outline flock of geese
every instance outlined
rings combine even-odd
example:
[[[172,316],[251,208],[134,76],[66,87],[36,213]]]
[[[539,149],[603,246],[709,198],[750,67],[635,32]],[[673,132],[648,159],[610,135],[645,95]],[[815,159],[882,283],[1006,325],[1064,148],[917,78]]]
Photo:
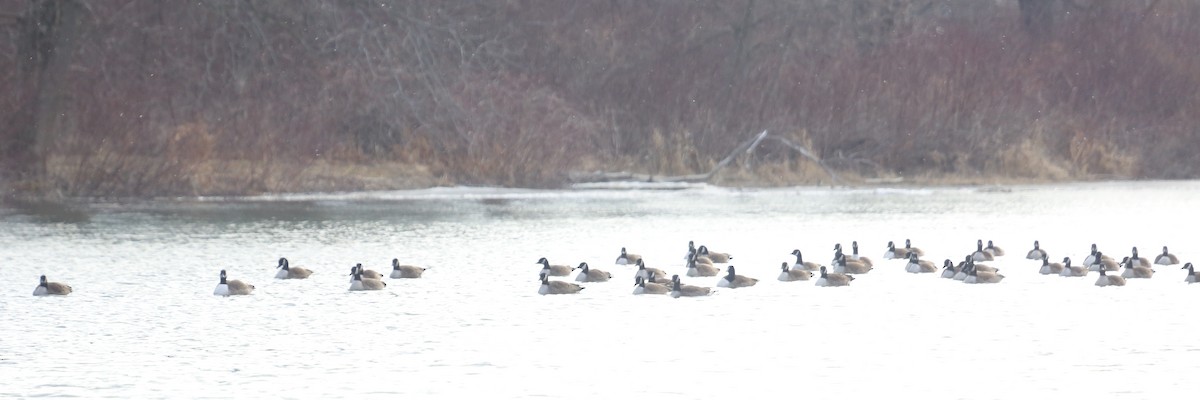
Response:
[[[1065,277],[1085,277],[1091,270],[1100,272],[1095,286],[1125,286],[1128,279],[1147,279],[1155,275],[1151,265],[1178,265],[1180,260],[1164,246],[1162,254],[1156,256],[1153,262],[1139,255],[1136,247],[1132,247],[1132,254],[1119,262],[1099,251],[1095,243],[1081,265],[1074,265],[1068,256],[1060,263],[1050,263],[1048,254],[1035,239],[1032,251],[1026,252],[1026,258],[1043,262],[1039,271],[1042,275],[1057,275]],[[978,240],[975,251],[967,254],[959,264],[947,258],[940,268],[933,262],[921,259],[925,251],[911,245],[911,240],[906,239],[904,248],[898,247],[890,241],[882,258],[906,260],[905,271],[916,274],[941,272],[941,277],[970,284],[1000,283],[1005,277],[999,270],[983,263],[1005,255],[1004,251],[989,240],[985,247],[983,240]],[[834,246],[834,256],[829,266],[805,260],[800,249],[793,250],[794,263],[783,262],[777,280],[785,282],[808,281],[820,274],[815,281],[815,286],[826,287],[849,286],[857,275],[866,274],[875,268],[871,258],[859,255],[858,243],[854,241],[851,254],[845,254],[840,243]],[[715,292],[711,287],[689,285],[682,282],[679,274],[671,275],[659,269],[646,267],[643,258],[622,248],[615,264],[638,266],[633,294],[665,294],[675,297],[709,296]],[[574,268],[563,265],[553,265],[544,257],[537,262],[541,265],[539,294],[575,294],[586,288],[577,283],[549,279],[554,276],[569,276],[572,271],[581,270],[574,280],[580,282],[605,282],[612,278],[612,274],[589,267],[586,262]],[[729,254],[709,251],[706,246],[695,247],[694,242],[689,242],[685,275],[689,277],[708,277],[721,275],[721,269],[714,264],[727,264],[734,258]],[[735,266],[727,265],[724,274],[716,283],[717,287],[734,289],[754,286],[758,279],[737,274]],[[1187,263],[1181,268],[1188,270],[1184,282],[1195,283],[1200,279],[1191,263]],[[1107,274],[1123,269],[1120,274]]]
[[[1152,260],[1139,256],[1137,247],[1132,247],[1132,254],[1118,261],[1100,251],[1095,243],[1080,265],[1073,265],[1070,257],[1063,258],[1062,262],[1050,262],[1048,255],[1036,239],[1024,258],[1041,261],[1040,274],[1067,277],[1083,277],[1094,271],[1099,273],[1095,286],[1125,286],[1128,279],[1149,279],[1156,273],[1152,265],[1178,265],[1180,260],[1166,248]],[[808,281],[815,277],[815,285],[822,287],[848,286],[858,275],[867,274],[875,268],[871,258],[860,255],[856,240],[852,245],[850,254],[845,254],[840,243],[833,247],[834,255],[829,266],[805,260],[800,249],[793,250],[794,263],[783,262],[777,280],[785,282]],[[622,248],[615,265],[637,265],[633,294],[665,294],[675,298],[705,296],[716,293],[712,287],[683,284],[679,274],[670,275],[661,269],[646,267],[643,258]],[[1005,255],[1004,251],[989,241],[978,240],[976,249],[957,263],[947,258],[940,269],[942,278],[973,284],[1000,283],[1005,277],[999,270],[983,263]],[[726,264],[724,275],[717,280],[716,287],[733,289],[755,286],[759,279],[737,274],[735,266],[729,264],[733,258],[731,254],[711,251],[704,245],[697,247],[689,240],[684,276],[693,277],[717,277],[723,271],[715,264]],[[575,282],[607,282],[613,277],[610,273],[590,267],[585,261],[577,267],[551,264],[544,256],[536,262],[541,265],[539,294],[575,294],[586,288],[578,283],[549,279],[569,275],[576,270]],[[906,260],[905,271],[913,274],[938,273],[939,267],[932,262],[920,258],[926,254],[907,239],[903,248],[889,241],[882,258]],[[382,290],[387,286],[383,274],[358,264],[350,269],[350,291]],[[221,270],[218,283],[212,294],[219,296],[248,295],[253,293],[255,286],[240,280],[228,279],[226,270]],[[305,268],[291,266],[286,258],[279,258],[275,279],[306,279],[314,272]],[[67,295],[72,292],[71,285],[59,282],[50,282],[43,274],[33,296]],[[392,259],[391,279],[420,279],[427,268],[401,264],[398,259]],[[1200,279],[1191,262],[1180,268],[1188,271],[1184,282],[1195,283]]]

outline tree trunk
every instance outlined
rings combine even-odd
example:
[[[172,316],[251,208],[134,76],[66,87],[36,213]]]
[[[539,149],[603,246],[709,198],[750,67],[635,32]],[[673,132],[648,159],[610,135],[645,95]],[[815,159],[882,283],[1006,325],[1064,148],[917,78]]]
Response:
[[[25,37],[22,57],[27,63],[22,67],[23,79],[33,98],[30,106],[26,108],[27,117],[18,119],[18,123],[26,126],[17,127],[19,134],[17,148],[14,152],[20,160],[18,166],[22,180],[39,180],[45,177],[48,151],[56,139],[67,126],[66,122],[70,116],[69,107],[71,95],[67,75],[77,49],[85,8],[76,0],[36,0],[30,2],[22,33]]]

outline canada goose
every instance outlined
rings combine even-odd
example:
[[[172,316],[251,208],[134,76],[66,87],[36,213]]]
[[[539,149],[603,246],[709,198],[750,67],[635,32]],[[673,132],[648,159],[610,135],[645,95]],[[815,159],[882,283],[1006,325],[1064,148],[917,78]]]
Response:
[[[653,273],[657,275],[664,277],[668,275],[663,270],[655,268],[646,268],[642,259],[637,261],[638,270],[635,275],[645,278],[649,278],[650,274]]]
[[[547,274],[542,273],[540,276],[541,284],[538,293],[542,295],[553,294],[572,294],[577,293],[585,288],[582,286],[574,283],[562,281],[550,281]]]
[[[796,256],[796,261],[791,268],[796,269],[815,271],[820,269],[820,265],[813,262],[807,262],[803,261],[801,250],[795,249],[791,254]]]
[[[1088,271],[1097,271],[1101,269],[1104,269],[1108,271],[1119,271],[1119,265],[1116,261],[1100,252],[1096,252],[1094,259],[1099,260],[1088,265],[1087,264]]]
[[[716,276],[720,273],[720,269],[715,267],[711,264],[705,264],[697,263],[694,258],[688,261],[687,270],[686,275],[690,277],[711,276]]]
[[[1086,267],[1080,266],[1071,266],[1071,260],[1068,256],[1063,259],[1063,268],[1061,272],[1060,271],[1060,276],[1071,277],[1079,277],[1086,276],[1089,271]]]
[[[869,267],[873,266],[873,262],[867,257],[859,254],[857,241],[852,241],[852,254],[848,258],[852,260],[856,260],[864,264]],[[838,250],[840,250],[840,243],[838,246]]]
[[[915,253],[919,256],[923,256],[926,254],[920,248],[914,247],[911,244],[911,243],[910,239],[906,239],[905,242],[905,250],[909,253]]]
[[[1178,258],[1174,255],[1168,252],[1167,246],[1163,246],[1163,253],[1157,256],[1154,263],[1160,265],[1174,265],[1179,263]]]
[[[536,262],[541,264],[543,267],[540,273],[550,276],[567,276],[575,269],[565,265],[551,265],[545,257],[542,257]]]
[[[970,271],[976,271],[994,273],[998,273],[998,269],[982,264],[976,263],[972,256],[967,256],[964,261],[965,262],[960,263],[957,274],[952,279],[963,281],[968,277]]]
[[[702,245],[699,248],[699,255],[704,256],[710,259],[715,263],[728,263],[733,257],[728,253],[711,252],[706,246]]]
[[[920,260],[916,253],[910,253],[909,258],[909,262],[906,266],[906,271],[910,273],[930,273],[937,272],[937,269],[936,265],[929,261],[924,260]]]
[[[671,292],[671,288],[665,285],[656,283],[648,283],[641,277],[635,277],[635,287],[633,294],[637,295],[644,294],[666,294]]]
[[[987,253],[988,252],[995,257],[1005,256],[1005,252],[999,247],[994,245],[992,240],[988,240],[987,245],[984,249]]]
[[[1106,271],[1103,269],[1099,269],[1100,276],[1094,285],[1102,287],[1109,286],[1125,286],[1126,282],[1126,278],[1121,276],[1111,275],[1106,275]]]
[[[628,253],[627,254],[625,246],[621,248],[621,253],[618,257],[615,262],[616,264],[621,265],[636,264],[636,262],[642,258],[640,255]]]
[[[251,294],[255,287],[239,280],[227,280],[225,270],[220,270],[220,280],[214,291],[214,295],[222,296],[239,295],[247,295]]]
[[[942,278],[953,279],[958,272],[959,268],[955,266],[952,260],[946,259],[943,266],[943,271],[941,275]]]
[[[392,259],[392,265],[393,269],[390,275],[390,278],[397,279],[413,279],[420,278],[427,268],[419,267],[411,265],[401,265],[398,259]]]
[[[984,249],[982,240],[977,240],[977,250],[970,255],[974,261],[990,261],[994,260],[994,256],[990,253]]]
[[[1028,252],[1026,257],[1027,259],[1036,260],[1044,258],[1048,255],[1044,250],[1040,249],[1040,244],[1036,239],[1034,242],[1034,248]]]
[[[1200,281],[1200,276],[1198,276],[1194,269],[1193,264],[1189,262],[1184,265],[1181,269],[1187,269],[1188,273],[1185,278],[1185,282],[1190,283],[1195,283]]]
[[[867,273],[874,268],[869,267],[862,263],[855,261],[846,261],[844,254],[839,254],[837,259],[834,264],[834,273],[861,274]]]
[[[908,258],[908,251],[905,249],[900,249],[896,248],[893,241],[889,241],[885,252],[883,256],[884,259],[893,259]]]
[[[672,277],[672,289],[669,295],[674,298],[685,297],[692,297],[707,296],[713,293],[712,288],[687,285],[681,284],[678,274]]]
[[[1137,247],[1132,247],[1132,256],[1130,259],[1134,266],[1146,267],[1148,268],[1152,266],[1151,262],[1147,259],[1143,257],[1139,257]]]
[[[358,265],[352,268],[352,277],[351,284],[349,288],[350,291],[358,291],[381,290],[385,288],[388,284],[377,278],[371,278],[365,277],[361,264]]]
[[[1098,259],[1107,258],[1112,261],[1112,259],[1101,254],[1098,250],[1097,245],[1093,243],[1091,246],[1091,250],[1088,256],[1083,261],[1082,265],[1089,266],[1096,263]]]
[[[576,276],[576,281],[583,282],[604,282],[611,279],[611,274],[597,269],[591,269],[586,262],[581,262],[578,268],[582,271]]]
[[[717,284],[718,287],[737,288],[753,286],[757,283],[758,280],[754,278],[750,278],[742,275],[737,275],[735,272],[735,267],[731,264],[727,269],[727,275],[720,279]]]
[[[969,264],[968,267],[969,270],[968,275],[963,282],[968,284],[985,283],[999,283],[1005,276],[994,272],[978,270],[976,264]]]
[[[787,282],[793,281],[808,280],[813,276],[812,272],[802,269],[790,269],[787,262],[782,262],[782,271],[777,280]]]
[[[820,272],[820,278],[816,280],[815,286],[825,287],[848,286],[851,281],[855,279],[853,276],[839,273],[828,273],[826,267],[821,267]]]
[[[658,274],[651,272],[645,280],[646,282],[651,283],[655,283],[659,284],[668,285],[671,283],[671,280],[664,277],[660,277]]]
[[[357,269],[364,279],[372,279],[381,280],[384,276],[384,275],[376,271],[364,268],[361,263],[357,263],[355,267],[352,268],[351,277],[354,273],[355,269]],[[350,279],[353,280],[353,277]]]
[[[73,291],[72,287],[66,284],[58,282],[48,282],[45,275],[41,275],[40,278],[39,284],[33,293],[34,296],[61,295],[68,295]],[[224,271],[222,271],[222,284],[224,284]]]
[[[286,258],[280,258],[276,267],[280,269],[275,276],[276,279],[307,279],[312,273],[312,271],[308,269],[299,267],[290,267],[289,262]]]
[[[1127,257],[1123,260],[1121,265],[1125,267],[1125,270],[1119,275],[1123,278],[1151,278],[1155,271],[1148,267],[1137,265],[1132,258]]]
[[[1048,256],[1043,253],[1042,259],[1043,263],[1039,271],[1040,274],[1045,275],[1056,274],[1061,275],[1064,268],[1063,264],[1059,263],[1050,263],[1048,260]]]

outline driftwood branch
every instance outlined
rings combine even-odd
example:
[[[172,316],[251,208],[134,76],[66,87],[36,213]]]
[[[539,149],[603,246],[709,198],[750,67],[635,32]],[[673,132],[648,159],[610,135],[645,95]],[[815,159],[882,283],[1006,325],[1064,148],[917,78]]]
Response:
[[[765,139],[771,139],[779,142],[796,151],[804,157],[818,164],[828,173],[835,184],[841,181],[837,174],[820,159],[814,155],[805,147],[784,138],[769,135],[765,130],[752,138],[741,143],[716,164],[710,171],[700,174],[668,176],[659,176],[626,172],[571,172],[568,177],[572,182],[579,183],[614,182],[653,182],[694,183],[707,182],[736,158],[740,154],[751,154]]]

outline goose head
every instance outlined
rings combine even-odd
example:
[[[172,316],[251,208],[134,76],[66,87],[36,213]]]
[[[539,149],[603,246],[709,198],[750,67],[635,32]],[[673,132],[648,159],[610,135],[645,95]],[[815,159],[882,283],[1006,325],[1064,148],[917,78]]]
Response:
[[[589,271],[589,267],[587,263],[585,262],[580,262],[578,269],[579,267],[582,271],[582,273],[587,274]]]
[[[226,270],[221,270],[220,273],[220,279],[219,284],[225,284],[227,283]],[[43,274],[42,279],[42,284],[45,285],[46,281],[45,282],[45,277]]]
[[[784,272],[788,272],[789,270],[789,268],[788,263],[784,262],[782,264],[782,271]]]
[[[278,262],[277,268],[279,268],[285,270],[289,270],[289,264],[288,260],[284,257],[281,257]]]

